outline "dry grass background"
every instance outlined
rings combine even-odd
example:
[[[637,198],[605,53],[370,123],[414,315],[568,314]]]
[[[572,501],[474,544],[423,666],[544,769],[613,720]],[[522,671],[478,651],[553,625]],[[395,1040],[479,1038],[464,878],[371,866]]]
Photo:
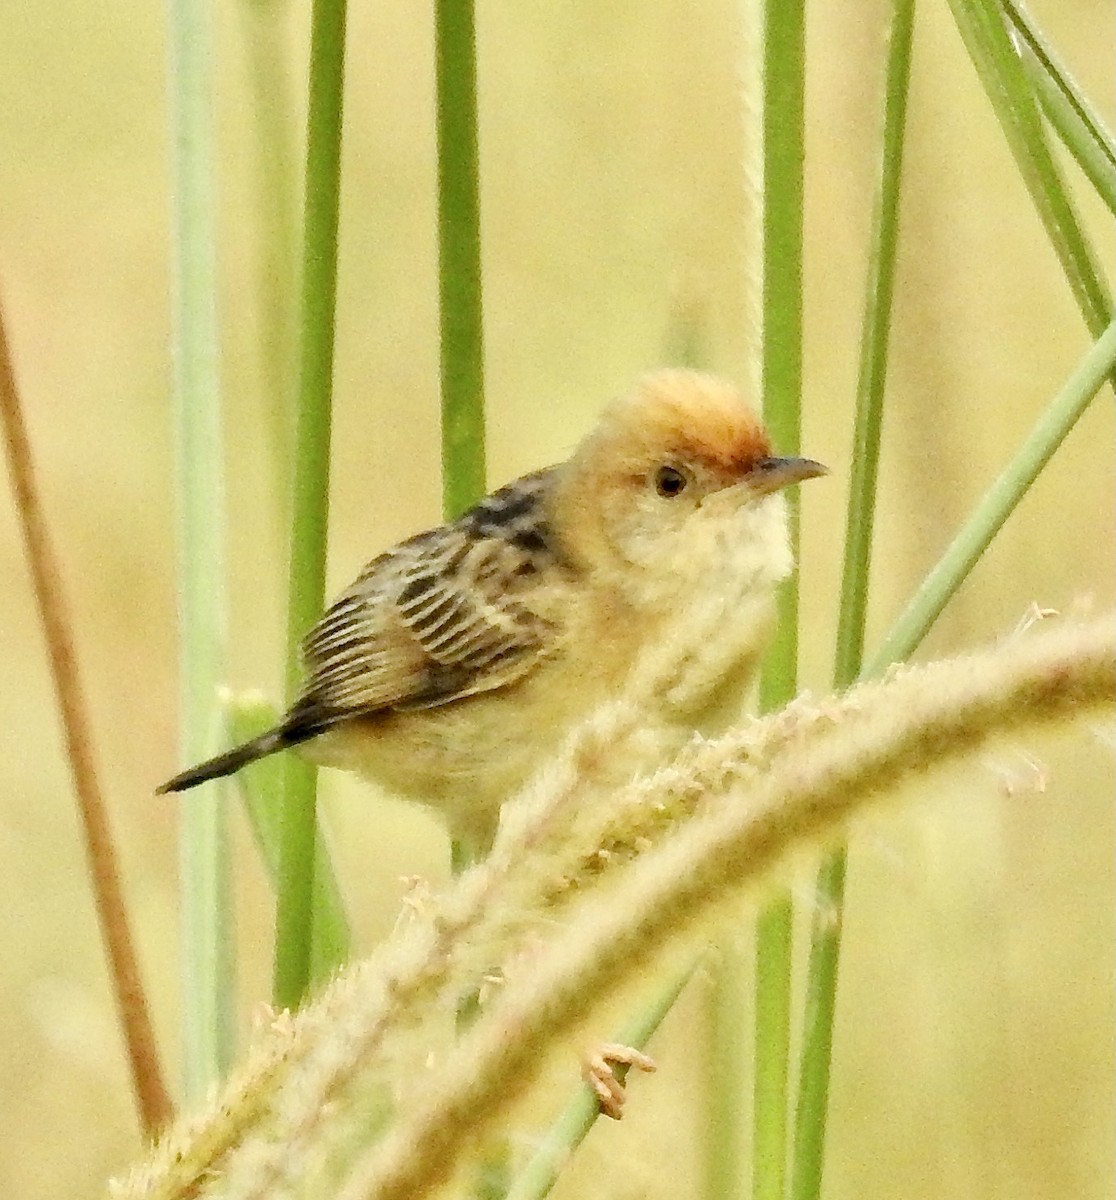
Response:
[[[176,807],[150,792],[174,765],[175,659],[168,344],[168,177],[162,8],[56,0],[0,13],[0,278],[48,509],[64,564],[100,752],[163,1049],[177,1059]],[[1111,738],[1082,728],[1026,747],[1048,776],[1043,793],[1026,788],[1033,771],[1015,746],[933,782],[928,801],[874,824],[854,843],[839,1018],[828,1196],[1080,1198],[1109,1195],[1114,1171]],[[708,365],[744,380],[747,360],[735,5],[604,5],[584,1],[541,17],[528,6],[482,7],[479,23],[491,481],[561,458],[603,402],[642,369],[663,362],[678,307],[701,313]],[[899,290],[870,631],[879,634],[1085,346],[1084,330],[943,6],[925,0],[918,22]],[[135,1152],[135,1130],[25,565],[8,504],[0,504],[1,687],[0,698],[0,1064],[0,1195],[30,1199],[90,1195]],[[351,4],[330,584],[340,586],[373,551],[438,518],[431,26],[427,6]],[[804,495],[804,685],[825,689],[834,621],[875,121],[881,3],[812,6],[807,199],[807,365],[803,450],[834,468]],[[219,7],[223,326],[232,512],[233,626],[229,683],[275,690],[281,673],[281,542],[269,518],[248,103],[241,8]],[[1060,608],[1083,596],[1113,600],[1112,409],[1104,397],[1089,412],[930,638],[924,653],[941,653],[1009,628],[1032,601]],[[687,1030],[700,1014],[691,994],[655,1044],[663,1073],[639,1085],[625,1123],[596,1132],[568,1195],[677,1195],[697,1173],[700,1076]],[[391,926],[405,873],[441,878],[447,856],[436,826],[421,813],[327,776],[326,797],[360,947]],[[1035,0],[1034,9],[1094,98],[1111,110],[1113,11],[1104,0]],[[237,843],[245,1015],[269,987],[270,902],[243,830]],[[298,80],[307,14],[300,7],[283,18]],[[1098,209],[1086,207],[1111,262],[1112,237]]]

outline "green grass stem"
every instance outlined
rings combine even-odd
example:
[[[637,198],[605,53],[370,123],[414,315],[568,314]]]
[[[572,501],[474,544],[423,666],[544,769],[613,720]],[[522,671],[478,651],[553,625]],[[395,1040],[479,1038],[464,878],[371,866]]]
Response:
[[[1100,144],[1091,137],[1088,127],[1082,123],[1075,107],[1067,101],[1066,94],[1043,68],[1042,64],[1025,50],[1024,63],[1047,118],[1112,215],[1116,215],[1116,172]]]
[[[322,828],[319,823],[313,879],[314,886],[311,967],[312,979],[329,977],[349,958],[350,930],[341,893]],[[281,813],[275,799],[282,794],[284,768],[280,757],[272,756],[258,761],[243,769],[236,777],[255,841],[272,887],[278,889],[282,840]],[[279,723],[279,713],[273,704],[261,698],[237,695],[227,703],[227,716],[231,741],[235,744],[247,741]]]
[[[794,908],[788,894],[774,898],[757,917],[754,1000],[753,1091],[754,1098],[752,1167],[754,1196],[775,1200],[785,1186],[788,1131],[788,1091],[791,1027]],[[739,1181],[732,1190],[715,1193],[726,1196],[737,1193]],[[737,1160],[742,1159],[742,1149],[731,1151]],[[738,1066],[742,1068],[746,1062],[742,1053]],[[722,1159],[729,1151],[722,1149],[717,1152]],[[723,1045],[731,1047],[732,1041],[723,1040]],[[726,1173],[718,1176],[728,1184]],[[742,1070],[737,1078],[746,1077]]]
[[[179,625],[180,749],[183,762],[198,761],[214,751],[222,730],[216,697],[224,668],[227,639],[223,449],[218,360],[215,146],[211,12],[208,0],[173,0],[168,9],[172,162],[172,328]],[[181,869],[184,1042],[184,1085],[187,1097],[197,1099],[224,1074],[233,1053],[235,964],[229,874],[226,807],[221,785],[210,784],[182,797]]]
[[[272,464],[273,495],[271,502],[278,530],[288,529],[295,426],[295,384],[298,366],[296,311],[298,232],[295,133],[284,21],[290,7],[285,0],[243,0],[241,7],[244,20],[246,68],[252,100],[254,209],[258,216],[258,242],[255,261],[263,422]]]
[[[473,0],[435,0],[438,191],[438,220],[443,490],[444,516],[454,518],[485,495],[485,460],[484,359],[480,231],[475,22]]]
[[[323,610],[328,512],[331,419],[346,10],[345,0],[313,0],[312,13],[301,298],[301,350],[288,603],[288,693],[295,693],[301,681],[300,645],[304,635]],[[316,769],[295,754],[284,757],[284,782],[273,996],[278,1007],[295,1008],[311,984],[312,933],[316,844]]]
[[[486,487],[483,307],[481,264],[475,12],[473,0],[435,0],[435,32],[438,254],[440,318],[441,445],[442,451],[443,516],[454,519],[483,497]],[[454,873],[463,869],[487,848],[454,842],[450,850]]]
[[[799,452],[801,431],[803,198],[805,44],[805,0],[767,0],[764,11],[763,112],[762,393],[765,424],[779,453],[793,455]],[[780,588],[778,622],[774,641],[766,658],[760,704],[765,711],[785,703],[796,691],[798,618],[798,577],[793,577]],[[797,550],[797,500],[790,494],[792,549]]]
[[[799,1067],[799,1083],[795,1113],[794,1153],[790,1194],[793,1200],[816,1198],[821,1195],[832,1061],[832,1047],[837,997],[838,975],[847,870],[847,852],[843,846],[827,858],[819,869],[815,882],[815,898],[811,916],[811,936],[806,986],[802,1013],[803,1041]]]
[[[851,474],[834,673],[835,687],[846,688],[858,675],[863,656],[883,410],[899,232],[899,209],[913,30],[914,0],[894,0],[890,25],[884,85],[882,131],[868,257],[868,268],[861,338],[853,442],[850,459]]]
[[[763,9],[762,164],[762,392],[765,423],[780,454],[798,454],[801,429],[805,43],[805,0],[768,0]],[[756,922],[753,1149],[752,1170],[754,1200],[783,1200],[787,1160],[788,1073],[790,1038],[790,993],[794,914],[789,899],[776,899]],[[798,621],[798,581],[795,575],[779,588],[776,633],[765,663],[760,692],[761,707],[765,712],[786,703],[797,691]],[[791,551],[798,557],[798,497],[789,495]],[[725,1180],[725,1189],[709,1197],[736,1195],[740,1184]]]
[[[868,261],[868,273],[861,341],[842,585],[833,679],[838,689],[848,686],[858,675],[863,655],[883,410],[899,230],[899,208],[914,19],[914,0],[893,0],[884,83],[882,129]],[[821,1190],[847,856],[841,847],[821,867],[816,883],[816,901],[811,923],[811,942],[803,1016],[803,1033],[796,1107],[791,1195],[796,1200],[818,1200]]]

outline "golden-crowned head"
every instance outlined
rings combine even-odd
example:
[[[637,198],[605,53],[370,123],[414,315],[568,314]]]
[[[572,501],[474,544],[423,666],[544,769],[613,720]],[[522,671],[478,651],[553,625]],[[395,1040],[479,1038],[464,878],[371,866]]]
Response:
[[[824,467],[810,460],[776,457],[758,411],[728,382],[714,376],[688,370],[661,370],[645,376],[631,392],[612,403],[564,469],[560,490],[563,530],[574,554],[595,567],[621,566],[685,575],[701,568],[701,559],[710,554],[750,554],[760,575],[766,561],[777,579],[789,571],[783,500],[775,494],[786,485],[824,473]]]

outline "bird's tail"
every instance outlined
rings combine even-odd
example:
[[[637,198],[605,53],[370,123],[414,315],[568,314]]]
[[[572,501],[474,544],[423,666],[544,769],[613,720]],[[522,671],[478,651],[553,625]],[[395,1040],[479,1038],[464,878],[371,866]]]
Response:
[[[156,789],[156,794],[185,791],[206,781],[231,775],[247,764],[309,739],[322,731],[322,726],[313,727],[286,722],[230,750],[180,773]]]

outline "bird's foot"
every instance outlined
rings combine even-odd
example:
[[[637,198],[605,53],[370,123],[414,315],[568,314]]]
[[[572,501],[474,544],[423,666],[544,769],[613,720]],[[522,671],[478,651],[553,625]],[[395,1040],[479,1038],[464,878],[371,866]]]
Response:
[[[628,1069],[634,1066],[642,1072],[654,1072],[657,1066],[650,1057],[631,1047],[616,1043],[605,1043],[586,1056],[582,1066],[583,1079],[597,1096],[602,1114],[616,1120],[622,1117],[625,1098],[625,1079]]]

